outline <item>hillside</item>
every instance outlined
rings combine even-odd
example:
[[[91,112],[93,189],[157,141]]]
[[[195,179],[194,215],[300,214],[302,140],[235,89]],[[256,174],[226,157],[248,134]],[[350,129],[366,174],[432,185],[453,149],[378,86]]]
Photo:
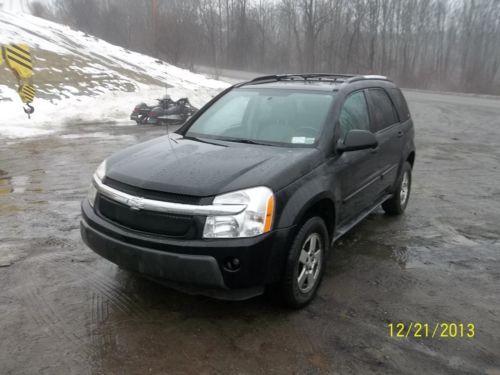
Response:
[[[134,105],[141,101],[153,102],[155,98],[165,94],[166,90],[173,98],[187,96],[195,106],[201,106],[228,84],[210,79],[144,55],[127,50],[65,26],[25,14],[16,14],[0,10],[0,44],[19,42],[27,43],[33,48],[35,72],[34,81],[38,94],[34,102],[36,111],[29,121],[22,110],[22,104],[15,91],[15,78],[5,66],[0,67],[0,136],[14,137],[47,134],[56,130],[61,126],[84,122],[109,121],[126,121]]]

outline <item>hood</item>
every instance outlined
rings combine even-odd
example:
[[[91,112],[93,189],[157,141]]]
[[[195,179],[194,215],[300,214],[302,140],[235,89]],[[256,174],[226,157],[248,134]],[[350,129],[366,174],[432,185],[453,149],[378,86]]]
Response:
[[[215,140],[202,140],[187,138],[177,134],[162,137],[130,147],[114,155],[107,160],[106,176],[117,181],[143,189],[179,194],[203,197],[255,186],[267,186],[276,192],[316,167],[320,159],[320,152],[314,148],[291,148],[244,144]]]

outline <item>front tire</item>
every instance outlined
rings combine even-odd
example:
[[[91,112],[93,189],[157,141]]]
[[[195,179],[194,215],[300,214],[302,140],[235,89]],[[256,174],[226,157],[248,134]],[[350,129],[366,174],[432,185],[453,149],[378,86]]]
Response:
[[[289,253],[280,287],[283,301],[288,307],[297,308],[302,308],[311,302],[315,295],[320,284],[324,271],[326,255],[329,245],[329,238],[327,229],[323,220],[319,217],[312,217],[304,223],[296,235]]]
[[[401,215],[405,210],[409,200],[411,188],[412,176],[412,168],[410,162],[404,162],[403,169],[401,175],[399,179],[396,191],[393,197],[382,204],[382,207],[388,215]]]

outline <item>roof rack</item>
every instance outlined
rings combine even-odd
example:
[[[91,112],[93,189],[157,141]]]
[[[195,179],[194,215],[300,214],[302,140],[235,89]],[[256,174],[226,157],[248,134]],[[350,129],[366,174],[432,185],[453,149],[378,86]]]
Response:
[[[378,75],[358,75],[360,76],[355,76],[347,80],[348,83],[351,83],[363,80],[389,80],[386,76]]]
[[[387,77],[379,75],[361,75],[347,74],[325,73],[298,73],[294,74],[280,74],[260,76],[253,79],[236,85],[237,88],[249,84],[254,84],[271,82],[300,80],[307,81],[321,81],[345,83],[350,83],[363,80],[388,80]]]
[[[306,81],[309,80],[328,80],[335,81],[355,77],[354,75],[350,74],[311,73],[294,73],[292,74],[285,74],[271,75],[263,76],[252,79],[249,83],[255,83],[265,81],[302,80]]]

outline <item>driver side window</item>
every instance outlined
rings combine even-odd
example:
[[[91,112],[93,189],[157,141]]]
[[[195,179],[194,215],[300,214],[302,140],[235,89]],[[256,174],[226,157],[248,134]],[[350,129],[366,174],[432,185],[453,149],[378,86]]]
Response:
[[[346,100],[342,108],[339,119],[340,133],[340,139],[343,140],[348,132],[353,129],[366,130],[370,130],[370,123],[366,99],[363,91],[359,91],[350,95]]]

